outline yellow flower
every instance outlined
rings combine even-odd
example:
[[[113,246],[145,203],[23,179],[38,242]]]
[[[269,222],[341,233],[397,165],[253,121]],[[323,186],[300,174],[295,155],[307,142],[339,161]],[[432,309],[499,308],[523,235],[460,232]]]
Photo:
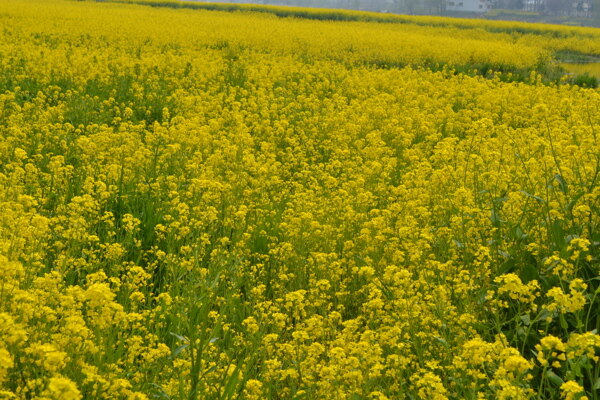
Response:
[[[537,297],[539,290],[539,285],[537,281],[533,280],[526,284],[523,284],[520,278],[515,274],[512,273],[499,276],[493,280],[501,286],[498,289],[498,295],[507,294],[511,299],[526,303],[532,303]]]
[[[57,372],[64,368],[68,360],[67,353],[56,349],[54,345],[46,343],[44,344],[37,343],[31,345],[25,349],[26,353],[34,357],[34,363],[40,366],[49,372]]]
[[[441,379],[438,376],[431,372],[426,372],[418,375],[413,375],[412,381],[413,380],[418,389],[418,395],[420,399],[445,400],[449,397],[446,396],[447,390],[442,383]]]
[[[545,306],[549,311],[557,311],[562,313],[569,312],[576,312],[582,310],[586,304],[585,291],[587,289],[587,285],[580,279],[575,279],[569,283],[570,294],[565,294],[560,287],[554,287],[547,292],[547,296],[553,300]]]
[[[249,379],[246,383],[244,390],[244,398],[251,400],[257,400],[263,398],[263,393],[262,389],[263,385],[259,380],[253,379]]]
[[[9,352],[5,349],[0,347],[0,385],[6,380],[8,372],[13,366],[14,362],[13,358]]]
[[[597,333],[591,332],[586,332],[582,334],[574,333],[570,335],[566,345],[567,357],[570,359],[575,359],[584,355],[595,362],[597,362],[600,358],[596,353],[600,346],[600,337]]]
[[[555,82],[555,53],[600,54],[600,33],[592,28],[551,26],[509,22],[248,5],[226,5],[160,0],[107,1],[11,0],[0,4],[0,398],[78,399],[217,398],[232,394],[244,398],[384,399],[506,398],[561,397],[558,386],[534,394],[534,378],[550,367],[568,378],[598,361],[598,337],[587,324],[597,320],[594,273],[596,212],[600,189],[593,181],[597,169],[599,92],[572,84],[574,76]],[[557,335],[541,338],[532,361],[519,351],[545,331]],[[541,281],[561,283],[541,294]],[[534,264],[537,280],[522,281]]]
[[[58,375],[50,378],[46,391],[46,395],[53,400],[78,400],[82,399],[81,394],[74,382],[62,376]]]
[[[253,334],[259,331],[259,326],[255,318],[253,317],[247,317],[242,323],[248,332],[249,334]]]
[[[564,361],[566,359],[565,356],[566,346],[561,340],[561,339],[552,335],[544,336],[540,341],[540,343],[535,346],[537,353],[537,358],[542,366],[547,366],[549,361],[553,360],[552,366],[556,368],[560,367],[560,361]]]
[[[586,400],[589,398],[585,394],[584,389],[577,382],[571,381],[567,381],[560,386],[562,399],[571,400]]]

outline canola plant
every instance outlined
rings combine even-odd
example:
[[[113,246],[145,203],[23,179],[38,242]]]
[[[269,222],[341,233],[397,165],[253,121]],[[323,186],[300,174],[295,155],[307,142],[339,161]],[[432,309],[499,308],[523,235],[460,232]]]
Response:
[[[0,8],[0,399],[70,400],[97,399],[600,399],[599,273],[600,221],[600,91],[549,78],[555,50],[599,54],[598,30],[411,17],[404,23],[287,18],[254,10],[235,12],[115,3],[56,0],[2,0]]]

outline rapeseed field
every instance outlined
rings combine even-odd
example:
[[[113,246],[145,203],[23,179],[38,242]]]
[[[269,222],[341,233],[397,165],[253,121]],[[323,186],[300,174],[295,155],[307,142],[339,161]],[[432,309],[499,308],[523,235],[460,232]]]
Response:
[[[178,2],[93,2],[61,0],[1,0],[0,9],[0,399],[63,400],[102,399],[569,399],[600,400],[600,185],[600,90],[573,84],[573,77],[561,74],[556,52],[600,55],[600,30],[426,17],[406,17],[297,9],[204,5],[184,7]]]

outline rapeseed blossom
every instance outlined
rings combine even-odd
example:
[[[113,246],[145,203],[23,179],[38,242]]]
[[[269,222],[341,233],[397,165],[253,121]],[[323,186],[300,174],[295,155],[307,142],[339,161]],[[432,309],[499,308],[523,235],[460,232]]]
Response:
[[[600,226],[598,173],[600,92],[556,79],[552,56],[558,50],[600,55],[598,30],[470,20],[342,13],[348,21],[327,21],[328,11],[286,10],[299,18],[278,18],[281,8],[240,13],[184,8],[166,0],[152,0],[154,5],[58,0],[12,0],[0,3],[0,265],[0,398],[63,399],[348,399],[468,399],[593,398],[599,363],[598,306],[598,230]]]

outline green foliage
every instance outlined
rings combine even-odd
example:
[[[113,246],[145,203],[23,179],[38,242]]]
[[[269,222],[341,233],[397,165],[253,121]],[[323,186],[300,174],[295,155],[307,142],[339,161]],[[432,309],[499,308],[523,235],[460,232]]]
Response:
[[[599,81],[597,77],[594,76],[590,76],[588,73],[584,73],[586,74],[576,76],[573,80],[573,84],[583,87],[592,88],[597,88],[599,84]]]

